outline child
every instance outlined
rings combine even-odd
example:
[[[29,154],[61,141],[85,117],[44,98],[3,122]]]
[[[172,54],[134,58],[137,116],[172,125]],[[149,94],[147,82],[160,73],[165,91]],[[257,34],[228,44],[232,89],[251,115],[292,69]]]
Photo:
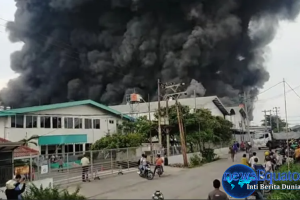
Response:
[[[249,166],[248,163],[247,155],[245,154],[243,154],[243,156],[241,160],[241,164],[243,164]]]

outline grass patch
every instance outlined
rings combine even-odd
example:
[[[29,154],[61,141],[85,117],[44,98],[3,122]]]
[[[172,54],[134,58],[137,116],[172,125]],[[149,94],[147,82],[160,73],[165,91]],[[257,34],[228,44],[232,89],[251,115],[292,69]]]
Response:
[[[282,199],[287,200],[299,200],[300,198],[300,190],[272,190],[269,196],[268,195],[268,199],[278,200]],[[297,164],[290,164],[289,170],[287,164],[284,165],[277,170],[276,173],[280,173],[280,174],[289,172],[293,173],[295,172],[300,173],[300,166],[297,162]],[[298,181],[276,181],[272,183],[281,186],[282,184],[291,185],[300,185],[300,180],[296,180]],[[295,177],[296,179],[296,176]]]

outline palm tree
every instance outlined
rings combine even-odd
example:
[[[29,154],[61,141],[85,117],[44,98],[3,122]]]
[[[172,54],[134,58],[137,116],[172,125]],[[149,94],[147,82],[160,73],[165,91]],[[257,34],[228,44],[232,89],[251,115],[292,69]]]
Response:
[[[32,135],[31,137],[27,138],[27,134],[26,132],[26,137],[18,142],[24,143],[23,144],[23,146],[29,146],[29,144],[32,144],[36,146],[38,145],[37,142],[31,140],[36,140],[40,137],[37,135]]]

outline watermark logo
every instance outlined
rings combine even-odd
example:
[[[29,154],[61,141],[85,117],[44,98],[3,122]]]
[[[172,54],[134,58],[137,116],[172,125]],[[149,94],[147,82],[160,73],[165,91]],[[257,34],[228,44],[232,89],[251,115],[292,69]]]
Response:
[[[258,189],[265,190],[287,189],[291,188],[292,189],[297,189],[299,186],[291,186],[283,184],[281,185],[275,185],[276,181],[296,181],[300,180],[300,173],[296,172],[276,173],[266,172],[261,169],[255,172],[253,169],[245,165],[238,164],[230,167],[225,171],[223,175],[222,180],[223,187],[227,194],[235,198],[245,198],[249,196]]]

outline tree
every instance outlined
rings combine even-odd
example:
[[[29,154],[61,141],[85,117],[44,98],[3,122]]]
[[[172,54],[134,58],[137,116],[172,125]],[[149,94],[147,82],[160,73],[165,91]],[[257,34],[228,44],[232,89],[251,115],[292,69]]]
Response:
[[[140,146],[144,141],[145,143],[145,137],[143,134],[137,133],[129,133],[127,134],[117,133],[115,134],[109,135],[102,138],[98,140],[92,145],[91,149],[94,150],[111,149],[115,149],[132,147],[136,147]]]
[[[271,118],[270,115],[266,115],[266,118],[267,126],[271,126],[271,128],[274,132],[278,132],[284,131],[286,126],[286,122],[279,117],[280,116],[271,115]],[[277,129],[277,120],[278,118],[279,127],[279,131]],[[265,126],[265,120],[260,121],[262,122],[262,126]]]
[[[36,142],[32,140],[36,140],[40,137],[37,135],[32,135],[32,136],[28,138],[26,137],[18,142],[22,142],[23,144],[23,146],[29,146],[29,144],[32,144],[36,146],[38,145],[37,142]]]
[[[195,109],[192,113],[189,106],[184,106],[179,104],[179,106],[182,118],[186,136],[186,141],[189,145],[193,152],[193,146],[196,144],[198,147],[203,148],[205,143],[209,142],[210,143],[216,143],[221,141],[225,141],[225,142],[230,140],[232,136],[232,132],[231,130],[232,124],[230,121],[226,120],[221,117],[214,117],[208,109]],[[174,105],[169,107],[168,114],[169,112],[169,121],[171,128],[172,126],[171,134],[174,138],[179,135],[178,122],[177,116],[176,105]],[[166,113],[166,108],[161,108],[161,116],[165,117],[167,112]],[[158,112],[156,112],[154,116],[158,117]]]

